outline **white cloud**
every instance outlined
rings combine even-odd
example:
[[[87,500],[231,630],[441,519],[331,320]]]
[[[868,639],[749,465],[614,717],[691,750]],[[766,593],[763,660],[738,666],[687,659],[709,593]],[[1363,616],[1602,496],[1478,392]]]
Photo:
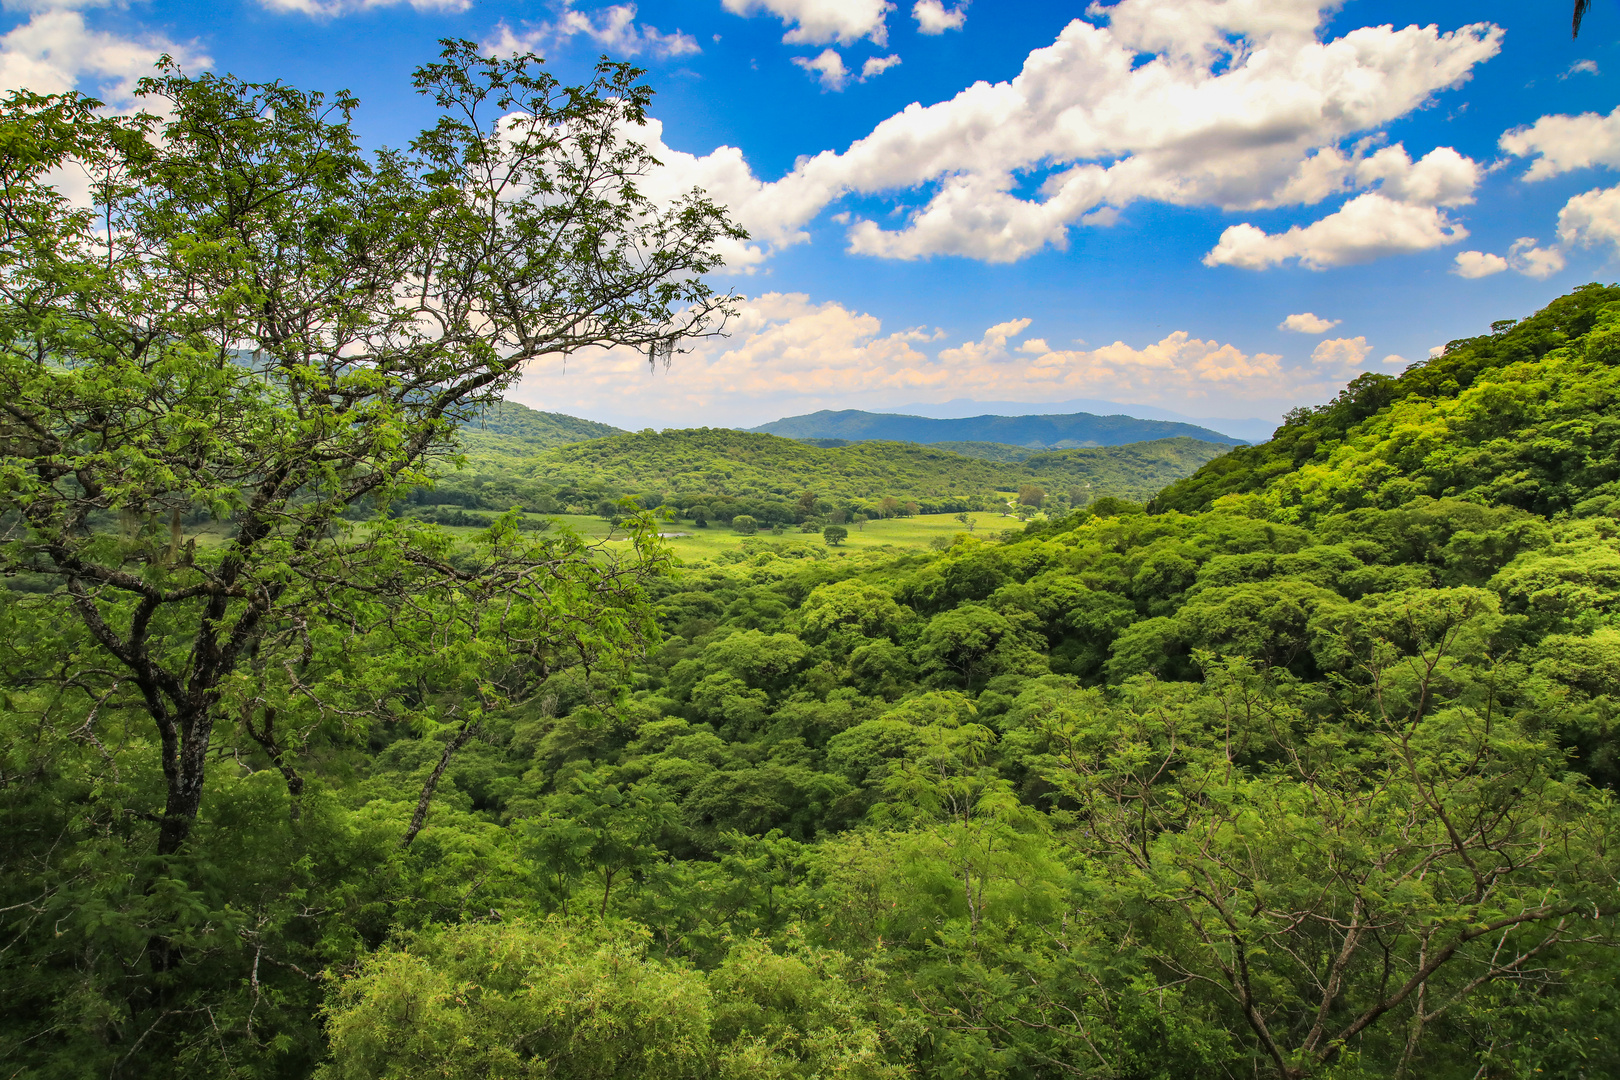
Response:
[[[1428,103],[1438,91],[1462,81],[1500,49],[1501,31],[1482,23],[1443,33],[1436,27],[1362,27],[1325,42],[1316,38],[1327,5],[1321,0],[1271,0],[1267,3],[1170,0],[1125,0],[1110,9],[1092,9],[1108,26],[1073,20],[1052,45],[1031,52],[1017,77],[1001,83],[977,82],[945,102],[909,105],[841,152],[829,150],[800,161],[787,176],[763,186],[760,199],[774,203],[776,230],[796,234],[827,205],[847,195],[921,191],[924,197],[896,227],[866,219],[850,223],[849,250],[893,259],[953,254],[992,261],[1015,261],[1047,246],[1063,247],[1072,225],[1112,221],[1110,211],[1140,200],[1238,210],[1310,204],[1375,185],[1390,202],[1428,203],[1427,209],[1402,212],[1407,225],[1422,216],[1425,247],[1448,228],[1432,207],[1467,202],[1478,176],[1476,164],[1446,147],[1413,162],[1402,146],[1371,152],[1366,136]],[[726,0],[735,10],[759,7],[755,0]],[[1413,250],[1399,242],[1386,250]]]
[[[1566,72],[1559,76],[1560,80],[1565,80],[1578,74],[1590,74],[1595,76],[1600,74],[1599,67],[1595,61],[1588,59],[1582,59],[1574,62]]]
[[[940,35],[947,31],[961,29],[965,23],[967,0],[962,0],[949,10],[945,8],[941,0],[917,0],[912,9],[912,16],[917,22],[919,32],[926,35]]]
[[[1594,113],[1543,116],[1531,125],[1510,130],[1500,137],[1499,146],[1505,152],[1520,157],[1537,157],[1523,177],[1528,180],[1538,180],[1594,165],[1620,166],[1620,106],[1605,116]]]
[[[982,363],[1005,357],[1009,340],[1022,334],[1031,324],[1032,320],[1026,317],[1002,322],[989,327],[977,342],[964,342],[959,346],[942,350],[938,358],[945,363],[969,365]]]
[[[860,81],[864,82],[901,63],[901,58],[897,53],[882,57],[869,57],[862,66]]]
[[[1466,279],[1477,279],[1503,272],[1509,268],[1507,260],[1498,255],[1479,251],[1463,251],[1456,255],[1453,273]],[[1431,356],[1437,355],[1431,350]]]
[[[782,193],[754,177],[739,148],[724,145],[701,157],[669,147],[662,140],[663,126],[657,119],[649,118],[645,126],[630,133],[663,165],[641,180],[638,188],[654,201],[668,205],[695,188],[702,189],[709,197],[729,208],[735,220],[749,231],[755,243],[724,241],[718,247],[729,269],[751,271],[765,260],[767,253],[760,243],[779,249],[809,240],[798,224],[814,215],[782,197]]]
[[[1388,367],[1392,368],[1397,367],[1404,368],[1411,365],[1411,361],[1397,354],[1389,354],[1384,357],[1381,363]]]
[[[1373,350],[1363,335],[1352,338],[1327,339],[1317,344],[1311,355],[1311,362],[1320,368],[1325,368],[1331,371],[1349,372],[1360,368],[1367,355]]]
[[[1559,237],[1566,243],[1591,247],[1609,243],[1620,253],[1620,186],[1603,189],[1594,189],[1569,199],[1559,213]]]
[[[1507,259],[1508,264],[1519,273],[1539,280],[1544,279],[1564,269],[1565,258],[1562,252],[1556,248],[1539,248],[1535,238],[1521,237],[1511,245]]]
[[[1478,164],[1449,147],[1436,148],[1414,164],[1402,145],[1388,146],[1355,164],[1355,180],[1366,187],[1378,182],[1382,194],[1407,203],[1432,206],[1455,206],[1471,203],[1481,172]]]
[[[1249,223],[1226,228],[1215,248],[1202,260],[1209,266],[1228,265],[1257,271],[1292,260],[1309,269],[1321,269],[1369,261],[1383,256],[1427,250],[1466,239],[1468,231],[1434,207],[1396,202],[1375,191],[1357,196],[1334,213],[1307,226],[1295,226],[1280,234],[1268,234]]]
[[[793,57],[792,62],[816,78],[825,91],[841,92],[852,78],[862,83],[901,63],[901,58],[896,54],[880,57],[869,57],[863,65],[858,77],[849,69],[836,49],[829,47],[815,57]]]
[[[410,7],[420,12],[465,12],[471,5],[471,0],[259,0],[262,6],[277,11],[302,14],[311,17],[328,18],[381,8],[392,7],[408,2]]]
[[[792,58],[792,62],[817,78],[824,90],[837,92],[842,90],[850,77],[850,72],[846,67],[840,54],[830,46],[814,58],[798,57]]]
[[[776,16],[791,28],[782,40],[790,44],[817,44],[836,43],[848,45],[865,38],[880,46],[887,43],[886,16],[895,6],[887,0],[723,0],[724,9],[744,17],[762,9]]]
[[[484,44],[485,51],[497,56],[528,52],[545,53],[577,36],[585,36],[601,49],[632,57],[644,52],[663,58],[700,53],[701,49],[695,38],[679,31],[664,35],[655,27],[635,22],[637,9],[633,3],[618,4],[590,12],[574,10],[574,0],[561,0],[555,21],[524,25],[522,33],[515,32],[504,20],[497,25],[492,38]]]
[[[139,78],[153,73],[153,64],[166,52],[186,67],[205,67],[212,61],[194,47],[153,35],[132,39],[89,28],[79,10],[35,10],[27,22],[16,26],[0,38],[0,92],[25,88],[41,93],[58,93],[80,88],[120,107],[132,103],[134,87]]]
[[[1320,334],[1340,324],[1341,320],[1336,319],[1330,320],[1321,318],[1310,312],[1290,314],[1279,324],[1278,329],[1298,332],[1308,334]]]
[[[922,327],[886,332],[878,318],[834,303],[813,303],[806,295],[771,293],[747,301],[728,338],[697,342],[667,369],[649,372],[645,354],[618,350],[596,358],[576,357],[566,366],[534,365],[513,396],[536,407],[627,421],[638,400],[655,397],[657,407],[635,417],[660,424],[756,423],[797,412],[940,396],[1005,397],[1035,401],[1090,396],[1139,401],[1275,400],[1297,392],[1325,393],[1340,379],[1338,370],[1325,373],[1311,367],[1285,368],[1279,355],[1255,353],[1179,331],[1139,347],[1119,341],[1096,349],[1052,349],[1039,337],[1015,342],[1032,324],[1028,318],[1011,319],[989,328],[978,339],[933,351],[941,332]],[[650,382],[645,394],[629,391],[640,379]]]

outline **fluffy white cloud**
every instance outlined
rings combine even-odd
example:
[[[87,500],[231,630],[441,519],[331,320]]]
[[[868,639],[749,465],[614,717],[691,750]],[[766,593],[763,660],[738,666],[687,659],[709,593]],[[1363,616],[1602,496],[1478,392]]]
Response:
[[[764,9],[791,27],[782,40],[790,44],[822,44],[835,42],[847,45],[865,38],[880,46],[887,42],[886,16],[895,6],[887,0],[722,0],[726,11],[745,16]]]
[[[1295,226],[1280,234],[1269,234],[1247,223],[1230,227],[1223,232],[1216,247],[1203,258],[1206,266],[1227,265],[1258,271],[1293,259],[1308,269],[1321,269],[1369,261],[1383,256],[1427,250],[1466,239],[1468,231],[1434,207],[1396,202],[1377,192],[1367,192],[1351,200],[1338,211],[1307,226]]]
[[[846,195],[924,190],[927,198],[897,228],[866,219],[850,223],[849,250],[895,259],[954,254],[993,261],[1014,261],[1049,245],[1064,246],[1071,225],[1107,223],[1117,208],[1142,199],[1237,210],[1308,204],[1375,185],[1388,201],[1427,206],[1402,216],[1410,234],[1457,236],[1432,208],[1468,201],[1479,172],[1474,162],[1444,147],[1414,162],[1402,146],[1372,150],[1367,135],[1422,106],[1500,50],[1501,31],[1482,23],[1443,33],[1436,27],[1363,27],[1326,42],[1316,38],[1328,0],[1124,0],[1114,7],[1090,11],[1109,25],[1073,20],[1052,45],[1031,52],[1018,76],[1001,83],[977,82],[945,102],[909,106],[845,149],[804,158],[787,176],[762,186],[761,199],[774,203],[774,230],[794,235],[829,204]],[[1415,248],[1398,243],[1363,245],[1368,255]],[[772,0],[772,10],[808,12],[811,4]],[[726,0],[736,10],[754,10],[758,0]]]
[[[1566,72],[1559,76],[1560,80],[1564,80],[1579,74],[1600,75],[1598,63],[1589,59],[1582,59],[1574,62]]]
[[[566,366],[537,365],[528,370],[514,397],[531,405],[583,415],[675,425],[712,423],[717,415],[739,423],[758,423],[790,413],[939,396],[1008,397],[1030,401],[1096,396],[1147,402],[1173,395],[1176,402],[1264,398],[1270,400],[1305,383],[1323,389],[1338,373],[1285,369],[1277,355],[1255,353],[1179,331],[1139,347],[1118,341],[1096,349],[1052,349],[1040,338],[1014,343],[1032,324],[1024,317],[990,326],[978,339],[935,350],[941,332],[921,327],[885,333],[879,319],[834,303],[816,304],[802,294],[772,293],[746,301],[727,338],[698,342],[669,367],[649,371],[645,355],[618,350],[596,358],[576,357]],[[657,402],[641,414],[628,413],[640,397]]]
[[[842,90],[848,81],[850,74],[837,50],[830,47],[813,58],[799,57],[792,58],[792,62],[816,78],[825,90],[837,92]]]
[[[1457,206],[1473,202],[1473,193],[1482,174],[1478,164],[1449,147],[1436,148],[1417,162],[1412,161],[1402,145],[1384,148],[1354,164],[1355,181],[1368,187],[1377,183],[1382,194],[1407,203],[1434,206]]]
[[[153,35],[129,39],[89,28],[80,11],[60,8],[35,10],[29,19],[0,37],[0,92],[26,88],[41,93],[58,93],[79,88],[117,105],[129,105],[137,79],[153,73],[153,65],[162,54],[169,53],[187,67],[203,67],[212,61],[194,47]]]
[[[262,5],[272,10],[302,14],[313,17],[330,18],[378,8],[393,7],[405,3],[417,11],[432,12],[463,12],[471,6],[471,0],[259,0]]]
[[[1478,279],[1508,270],[1508,261],[1499,255],[1478,251],[1463,251],[1456,255],[1453,273],[1466,279]]]
[[[882,57],[869,57],[862,66],[860,80],[864,82],[901,63],[901,58],[897,53]]]
[[[1310,312],[1290,314],[1279,324],[1278,329],[1286,330],[1308,334],[1320,334],[1340,324],[1341,320],[1336,319],[1330,320],[1319,317]]]
[[[598,48],[626,56],[636,56],[643,52],[665,58],[699,53],[701,49],[694,37],[678,31],[664,35],[655,27],[636,23],[637,7],[632,3],[619,4],[589,12],[574,10],[573,0],[564,0],[554,21],[525,25],[522,32],[515,32],[504,20],[498,24],[492,38],[483,45],[487,52],[497,55],[531,52],[544,53],[576,36],[588,37]]]
[[[967,0],[962,0],[950,9],[946,9],[941,0],[917,0],[912,9],[912,16],[917,22],[919,32],[926,35],[938,35],[950,30],[960,30],[965,23]]]
[[[1594,165],[1620,166],[1620,106],[1605,116],[1595,113],[1543,116],[1531,125],[1510,130],[1500,137],[1499,145],[1502,150],[1515,156],[1536,158],[1524,175],[1526,180],[1538,180]]]
[[[1342,338],[1325,340],[1317,344],[1311,355],[1311,360],[1314,365],[1332,372],[1349,372],[1360,368],[1365,358],[1373,350],[1363,335],[1352,338]]]
[[[1539,280],[1544,279],[1565,268],[1565,259],[1563,253],[1555,247],[1539,248],[1536,238],[1524,237],[1518,239],[1511,245],[1507,259],[1509,266],[1519,273]]]
[[[1620,186],[1603,189],[1594,189],[1569,199],[1559,213],[1559,236],[1565,243],[1592,246],[1611,244],[1620,252]]]

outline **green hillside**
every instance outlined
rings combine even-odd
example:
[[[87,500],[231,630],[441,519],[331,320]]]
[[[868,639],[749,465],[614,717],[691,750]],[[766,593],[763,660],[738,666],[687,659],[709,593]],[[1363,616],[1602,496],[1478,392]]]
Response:
[[[623,433],[623,429],[558,413],[542,412],[512,401],[501,401],[462,429],[463,442],[474,452],[520,454]]]
[[[1620,340],[1610,328],[1592,333],[1608,305],[1620,298],[1620,289],[1592,284],[1561,298],[1526,319],[1497,322],[1490,335],[1449,342],[1442,355],[1415,364],[1400,377],[1368,373],[1351,382],[1333,401],[1313,409],[1296,410],[1271,442],[1238,450],[1168,488],[1154,503],[1155,509],[1194,512],[1208,508],[1224,495],[1259,492],[1280,519],[1308,520],[1342,509],[1398,506],[1418,497],[1457,497],[1518,508],[1544,516],[1599,513],[1620,495],[1620,418],[1612,408],[1613,362],[1620,353]]]
[[[490,1077],[846,1077],[873,1080],[1571,1078],[1620,1075],[1620,459],[1620,288],[1591,285],[1395,378],[1363,376],[1324,407],[1298,412],[1270,443],[1229,453],[1185,439],[995,462],[908,443],[821,448],[766,435],[710,430],[615,436],[528,455],[484,454],[454,482],[469,500],[529,490],[555,499],[646,485],[645,506],[701,497],[742,507],[798,506],[805,490],[857,500],[908,490],[944,498],[1027,476],[1145,486],[1154,470],[1195,469],[1146,505],[1104,495],[1014,531],[976,520],[885,518],[876,528],[929,528],[928,548],[884,549],[873,535],[680,536],[705,559],[671,566],[650,517],[448,537],[418,523],[374,520],[345,540],[354,551],[418,536],[396,604],[324,572],[277,634],[284,664],[242,668],[194,829],[179,856],[153,856],[162,814],[163,735],[93,629],[65,617],[85,588],[37,573],[0,591],[8,664],[1,696],[0,1056],[23,1076]],[[118,534],[158,582],[223,563],[178,517]],[[472,593],[463,583],[491,565],[527,590]]]
[[[805,491],[854,509],[887,497],[916,502],[925,512],[956,511],[995,492],[1035,485],[1067,499],[1107,494],[1141,500],[1231,448],[1184,438],[1125,446],[1045,453],[1029,462],[997,462],[910,443],[867,442],[825,449],[796,440],[726,429],[696,429],[614,435],[531,455],[511,456],[476,451],[472,470],[448,478],[423,499],[442,497],[465,505],[485,505],[502,496],[524,501],[519,491],[546,489],[565,505],[587,505],[597,499],[633,495],[685,507],[720,495],[735,500],[796,501]],[[486,495],[475,504],[460,497],[474,484]]]
[[[1045,452],[1042,448],[1021,446],[1004,443],[973,441],[943,441],[928,444],[933,448],[965,456],[1005,462],[1022,462],[1033,456]],[[849,444],[849,440],[824,440],[845,445]],[[819,443],[824,441],[814,440]]]
[[[829,439],[903,441],[931,444],[942,442],[992,442],[1037,448],[1108,446],[1176,437],[1233,445],[1242,441],[1209,429],[1176,421],[1146,420],[1121,415],[1101,416],[1085,413],[1054,415],[1003,416],[989,415],[958,419],[941,419],[850,410],[824,411],[781,419],[751,430],[800,439]]]

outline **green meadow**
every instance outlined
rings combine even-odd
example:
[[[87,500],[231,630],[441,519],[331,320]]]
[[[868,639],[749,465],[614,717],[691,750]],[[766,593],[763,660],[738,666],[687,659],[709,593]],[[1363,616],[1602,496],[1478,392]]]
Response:
[[[1003,531],[1023,528],[1016,517],[987,511],[968,514],[973,526],[970,531],[954,514],[937,514],[874,520],[862,526],[847,525],[848,539],[836,547],[828,547],[820,533],[803,533],[795,526],[786,526],[780,533],[765,529],[748,536],[718,522],[701,528],[680,519],[666,523],[660,529],[676,558],[686,564],[725,561],[727,553],[745,553],[771,549],[825,552],[831,557],[881,549],[918,550],[947,545],[957,534],[970,533],[981,538],[994,538]],[[585,515],[529,515],[529,520],[550,520],[585,537],[617,543],[624,535],[603,518]],[[469,539],[480,531],[475,527],[448,527],[449,532]]]

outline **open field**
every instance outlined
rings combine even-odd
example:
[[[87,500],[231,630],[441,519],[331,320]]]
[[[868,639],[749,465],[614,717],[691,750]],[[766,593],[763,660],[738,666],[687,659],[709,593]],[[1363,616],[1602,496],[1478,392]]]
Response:
[[[662,527],[674,555],[684,562],[712,561],[724,553],[743,550],[745,541],[779,545],[811,544],[826,547],[820,533],[802,533],[790,525],[780,536],[763,529],[750,538],[718,522],[698,529],[688,521],[674,521]],[[870,521],[860,528],[848,524],[849,537],[843,545],[828,550],[832,553],[882,549],[926,549],[934,539],[949,539],[967,530],[951,513]],[[609,536],[609,524],[601,518],[583,515],[529,515],[536,520],[550,519],[587,537],[599,538]],[[992,537],[1004,530],[1022,528],[1017,519],[991,512],[970,513],[975,535]],[[472,536],[478,529],[453,527],[447,530],[458,535]]]

